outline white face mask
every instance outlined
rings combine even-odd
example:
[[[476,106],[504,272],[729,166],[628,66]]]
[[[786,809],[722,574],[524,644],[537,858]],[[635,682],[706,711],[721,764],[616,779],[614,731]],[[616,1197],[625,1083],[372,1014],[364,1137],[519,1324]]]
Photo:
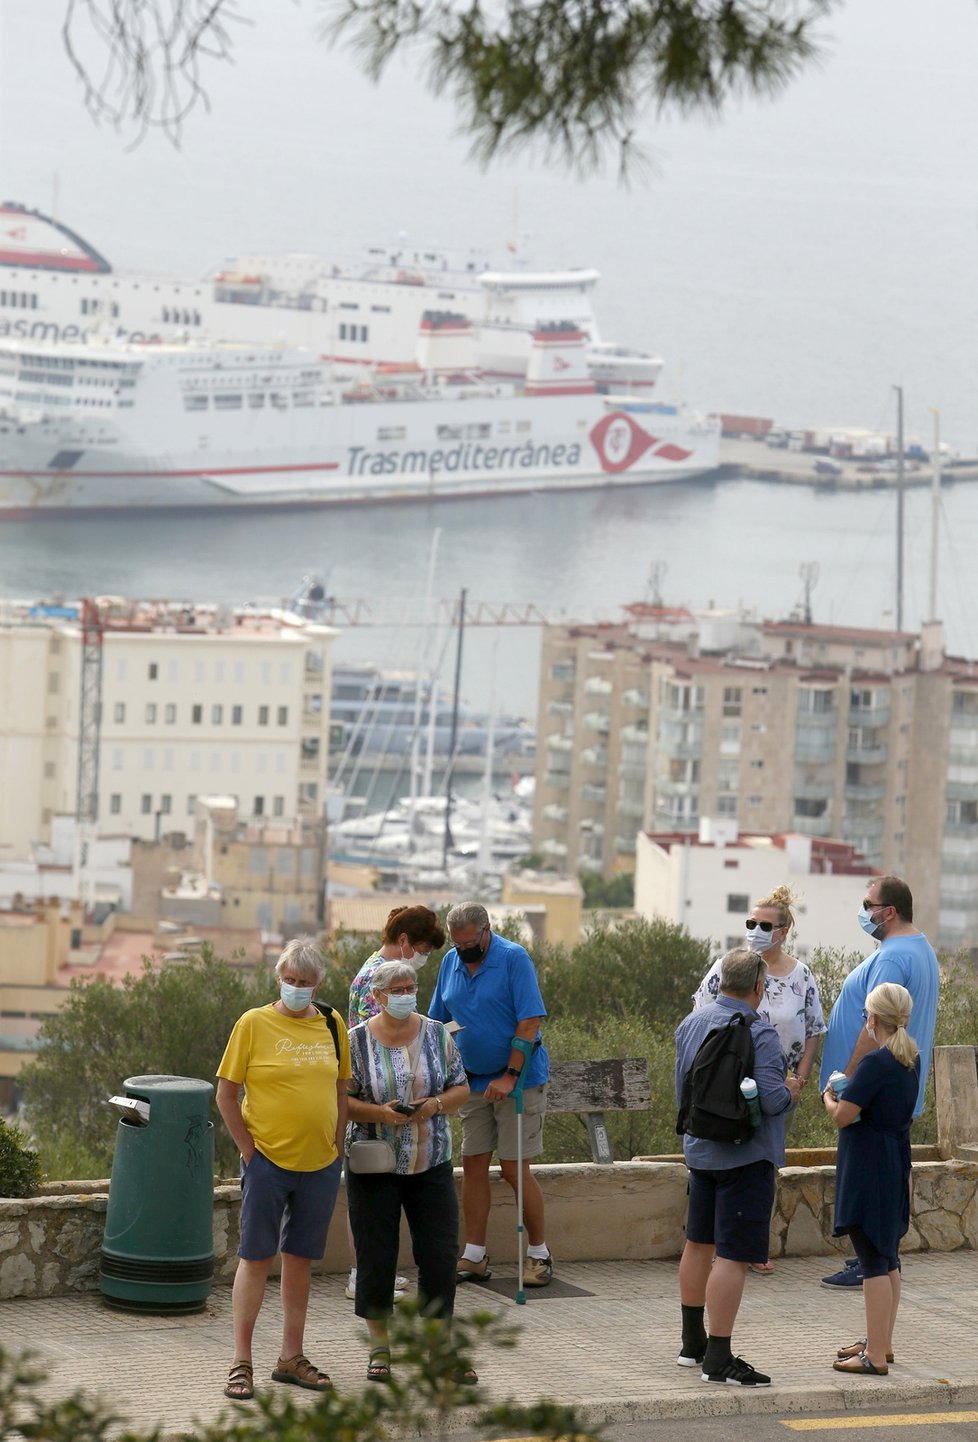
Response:
[[[422,953],[415,950],[408,950],[406,956],[402,949],[402,960],[410,964],[417,971],[424,965],[428,958],[428,953]]]
[[[775,934],[780,928],[775,928],[770,932],[765,932],[759,926],[745,932],[745,942],[749,951],[757,953],[767,951],[775,945]]]

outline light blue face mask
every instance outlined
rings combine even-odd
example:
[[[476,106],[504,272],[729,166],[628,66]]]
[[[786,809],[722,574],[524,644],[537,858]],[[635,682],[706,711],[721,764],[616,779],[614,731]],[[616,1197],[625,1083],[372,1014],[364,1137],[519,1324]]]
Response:
[[[881,940],[883,936],[883,927],[873,921],[873,913],[862,906],[857,914],[857,920],[861,928],[874,939]]]
[[[289,1011],[301,1012],[307,1009],[311,1001],[315,988],[311,986],[300,987],[284,982],[280,982],[280,996],[283,1003]]]
[[[385,1008],[392,1019],[400,1020],[405,1019],[417,1010],[417,993],[408,993],[406,994],[393,994],[389,996]]]

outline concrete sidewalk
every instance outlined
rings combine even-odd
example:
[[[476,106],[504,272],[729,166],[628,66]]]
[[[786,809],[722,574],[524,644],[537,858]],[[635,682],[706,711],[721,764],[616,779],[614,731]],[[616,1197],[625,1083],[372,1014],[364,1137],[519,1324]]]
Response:
[[[472,1283],[459,1289],[458,1310],[498,1309],[523,1326],[524,1336],[515,1350],[489,1351],[477,1361],[488,1398],[529,1402],[544,1396],[578,1406],[587,1423],[759,1412],[823,1413],[886,1405],[934,1409],[978,1403],[978,1359],[972,1315],[978,1290],[978,1252],[911,1254],[905,1261],[905,1283],[895,1346],[897,1361],[887,1378],[848,1378],[830,1369],[836,1347],[865,1335],[861,1289],[840,1293],[818,1286],[821,1276],[836,1269],[839,1259],[779,1259],[772,1277],[750,1274],[734,1342],[735,1351],[772,1376],[775,1385],[759,1390],[703,1384],[698,1370],[676,1367],[680,1333],[676,1262],[575,1263],[556,1267],[559,1279],[591,1295],[529,1294],[526,1307]],[[107,1310],[98,1294],[0,1302],[0,1337],[8,1350],[31,1346],[51,1375],[44,1389],[52,1398],[80,1389],[97,1394],[134,1424],[182,1432],[230,1407],[222,1393],[231,1352],[230,1288],[216,1287],[203,1314],[188,1318],[141,1317]],[[345,1276],[315,1277],[306,1336],[306,1352],[345,1391],[365,1385],[366,1335],[343,1294]],[[277,1295],[270,1291],[256,1333],[256,1382],[266,1386],[278,1352],[280,1314]],[[472,1411],[457,1413],[457,1431],[472,1429]],[[291,1396],[315,1399],[293,1387]],[[497,1278],[515,1269],[500,1265]]]

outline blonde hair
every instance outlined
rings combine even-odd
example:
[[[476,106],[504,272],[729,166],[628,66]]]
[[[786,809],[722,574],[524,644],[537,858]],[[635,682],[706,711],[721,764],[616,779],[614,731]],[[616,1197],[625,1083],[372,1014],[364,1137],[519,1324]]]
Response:
[[[794,918],[790,908],[798,900],[788,886],[783,884],[774,889],[770,894],[754,903],[754,909],[765,908],[777,911],[779,915],[779,925],[789,930],[794,927]]]
[[[890,1050],[900,1064],[910,1069],[918,1055],[918,1046],[905,1029],[912,1013],[913,1001],[909,991],[899,984],[888,982],[877,986],[866,997],[865,1008],[867,1015],[875,1017],[886,1026],[894,1028],[893,1032],[882,1044]]]

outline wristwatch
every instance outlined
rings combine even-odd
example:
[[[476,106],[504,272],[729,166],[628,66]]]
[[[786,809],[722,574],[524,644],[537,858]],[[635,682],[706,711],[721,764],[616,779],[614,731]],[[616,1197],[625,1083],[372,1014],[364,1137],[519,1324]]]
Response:
[[[521,1070],[511,1067],[507,1067],[505,1075],[518,1079],[521,1075]]]
[[[436,1095],[434,1098],[436,1105],[436,1114],[442,1114],[444,1111],[443,1101],[440,1095]]]

